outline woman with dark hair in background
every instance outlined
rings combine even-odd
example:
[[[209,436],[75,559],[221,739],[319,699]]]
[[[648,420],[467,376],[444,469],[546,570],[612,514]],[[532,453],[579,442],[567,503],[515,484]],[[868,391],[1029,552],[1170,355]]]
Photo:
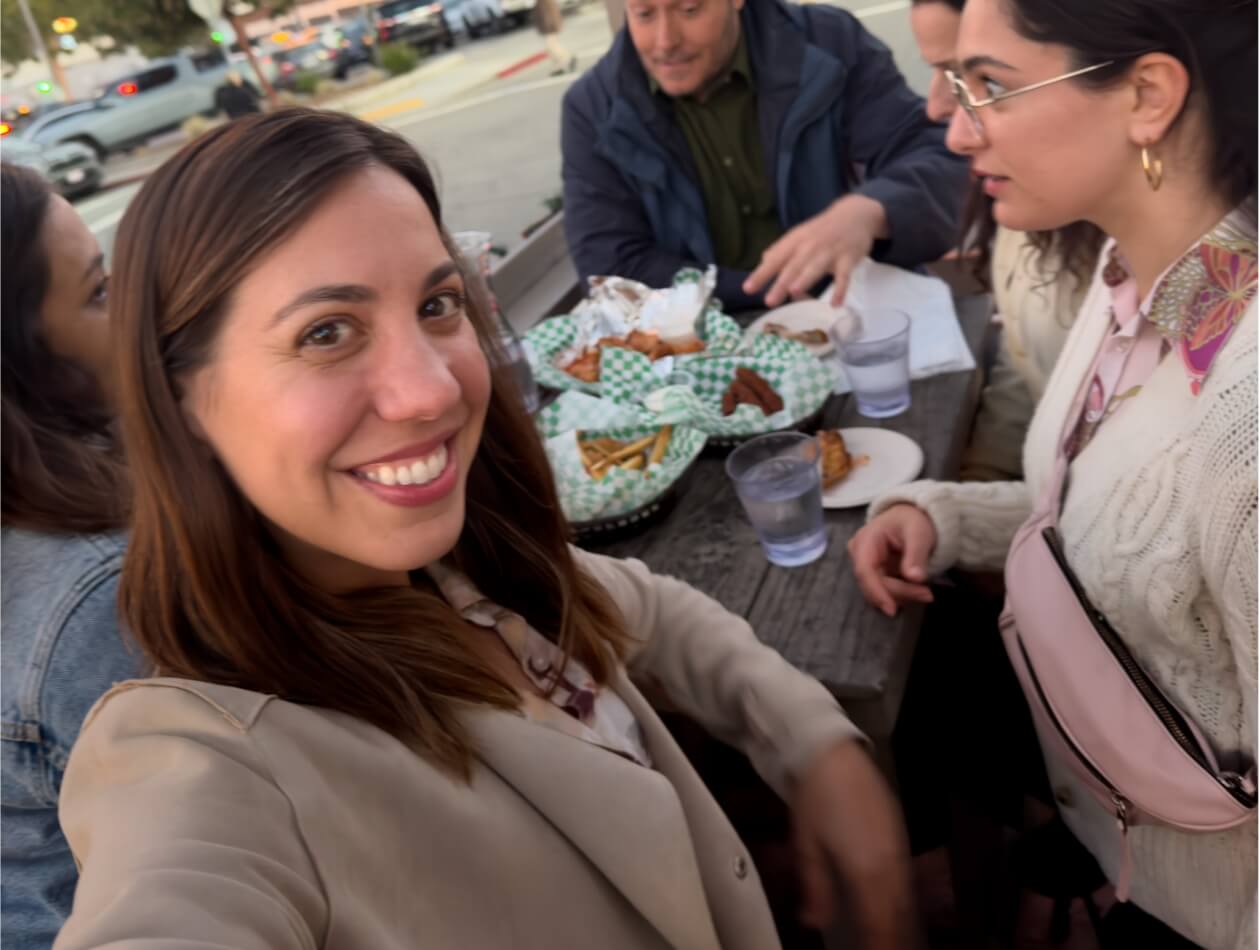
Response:
[[[758,642],[748,624],[696,590],[642,566],[571,549],[545,452],[498,355],[489,316],[467,293],[428,167],[399,135],[334,112],[293,110],[237,120],[190,144],[145,182],[117,235],[114,297],[120,414],[136,500],[120,595],[127,624],[165,678],[118,685],[91,713],[68,766],[60,818],[83,871],[60,949],[186,942],[238,948],[593,947],[761,950],[778,944],[764,893],[742,843],[632,679],[747,753],[770,784],[793,803],[809,914],[820,925],[831,917],[831,868],[848,887],[853,921],[872,947],[901,948],[914,917],[899,809],[831,694]]]
[[[105,396],[110,384],[105,272],[99,246],[72,208],[32,170],[0,164],[0,363],[0,406],[3,604],[2,797],[4,945],[19,950],[48,947],[70,910],[77,873],[57,818],[58,795],[66,762],[87,710],[114,682],[137,675],[140,654],[127,651],[118,633],[116,594],[124,544],[121,535],[128,497]]]
[[[1036,411],[1025,445],[1025,481],[981,484],[918,482],[878,499],[851,547],[855,571],[868,600],[891,614],[902,601],[925,599],[928,576],[955,565],[984,571],[1003,567],[1017,534],[1026,539],[1047,510],[1057,516],[1058,573],[1076,585],[1052,617],[1090,610],[1096,629],[1104,622],[1154,690],[1205,738],[1204,767],[1244,812],[1231,830],[1203,832],[1152,820],[1131,825],[1122,793],[1107,801],[1078,775],[1052,730],[1039,733],[1060,814],[1114,883],[1147,915],[1144,936],[1127,935],[1117,946],[1255,947],[1256,833],[1254,802],[1257,661],[1256,300],[1257,41],[1255,0],[968,0],[962,16],[949,147],[969,156],[1003,227],[1043,231],[1085,219],[1109,235],[1097,272]],[[1036,628],[1010,567],[1007,599],[1019,637]],[[1118,750],[1134,739],[1117,720],[1099,734]],[[1103,722],[1118,696],[1097,695],[1093,721]],[[1024,686],[1035,714],[1046,705]]]

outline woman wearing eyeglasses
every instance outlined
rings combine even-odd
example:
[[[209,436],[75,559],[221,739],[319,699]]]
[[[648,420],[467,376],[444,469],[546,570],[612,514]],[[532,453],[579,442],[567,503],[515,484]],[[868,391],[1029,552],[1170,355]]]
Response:
[[[1125,897],[1185,939],[1209,948],[1255,947],[1256,839],[1254,800],[1257,653],[1256,522],[1256,3],[1220,0],[969,0],[963,14],[951,83],[961,107],[951,120],[948,144],[969,158],[1002,226],[1043,231],[1086,219],[1112,237],[1032,422],[1024,452],[1025,481],[983,484],[913,483],[872,504],[870,523],[850,543],[856,573],[869,601],[890,614],[903,602],[928,599],[927,577],[951,566],[992,571],[1006,566],[1013,627],[1021,639],[1037,618],[1019,609],[1025,594],[1052,578],[1021,581],[1012,547],[1040,512],[1056,518],[1060,559],[1054,569],[1079,585],[1072,595],[1137,667],[1132,682],[1144,678],[1207,753],[1214,776],[1226,778],[1245,818],[1225,831],[1193,831],[1158,820],[1131,821],[1123,793],[1105,805],[1064,750],[1085,740],[1038,731],[1062,816]],[[1119,750],[1140,736],[1130,722],[1096,716],[1106,741]],[[1122,696],[1097,695],[1094,704],[1105,711]]]
[[[977,181],[966,213],[967,251],[973,255],[975,275],[991,290],[1002,327],[1001,344],[981,397],[974,428],[962,462],[962,479],[988,481],[1022,477],[1022,446],[1029,422],[1090,283],[1104,235],[1084,220],[1053,231],[1029,233],[998,227],[992,216],[992,200],[984,194],[981,183]],[[958,104],[946,72],[958,72],[955,53],[964,0],[913,0],[909,21],[920,54],[934,72],[926,101],[927,116],[936,122],[948,122]]]

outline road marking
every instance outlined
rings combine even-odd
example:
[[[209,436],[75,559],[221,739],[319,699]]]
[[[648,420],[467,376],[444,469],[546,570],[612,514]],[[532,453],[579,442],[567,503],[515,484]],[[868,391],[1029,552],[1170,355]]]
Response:
[[[505,79],[529,67],[542,62],[548,58],[549,54],[545,51],[536,53],[517,62],[499,71],[495,74],[495,78],[500,79]]]
[[[357,117],[365,121],[374,122],[405,112],[425,108],[424,100],[417,98],[411,98],[374,109],[356,113]]]
[[[472,99],[464,100],[434,109],[404,123],[401,125],[417,124],[510,96],[571,83],[580,77],[580,73],[570,73],[559,77],[550,77],[500,89]]]

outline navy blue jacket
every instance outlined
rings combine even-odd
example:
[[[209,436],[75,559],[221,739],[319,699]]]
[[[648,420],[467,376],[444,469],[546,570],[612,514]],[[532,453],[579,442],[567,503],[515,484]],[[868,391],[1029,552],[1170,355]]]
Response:
[[[879,200],[888,216],[891,238],[877,243],[873,256],[890,263],[911,267],[940,257],[956,241],[968,174],[965,161],[950,154],[944,146],[944,128],[926,119],[923,101],[908,88],[888,49],[846,11],[825,5],[795,6],[775,0],[747,0],[740,16],[755,79],[765,169],[772,173],[780,222],[784,231],[813,217],[849,191]],[[568,245],[581,277],[614,273],[654,286],[667,286],[678,267],[714,262],[703,195],[685,137],[675,121],[669,101],[650,92],[648,79],[626,29],[622,28],[607,55],[569,90],[564,99],[562,134],[564,205]],[[762,299],[741,292],[746,273],[722,267],[716,292],[730,311],[763,306]]]

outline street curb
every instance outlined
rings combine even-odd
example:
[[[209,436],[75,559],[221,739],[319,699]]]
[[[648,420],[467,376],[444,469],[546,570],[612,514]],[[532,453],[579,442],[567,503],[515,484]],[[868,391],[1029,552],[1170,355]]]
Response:
[[[544,51],[540,51],[513,64],[501,70],[494,74],[494,78],[499,79],[505,79],[510,77],[515,74],[541,62],[548,58],[548,53]]]

